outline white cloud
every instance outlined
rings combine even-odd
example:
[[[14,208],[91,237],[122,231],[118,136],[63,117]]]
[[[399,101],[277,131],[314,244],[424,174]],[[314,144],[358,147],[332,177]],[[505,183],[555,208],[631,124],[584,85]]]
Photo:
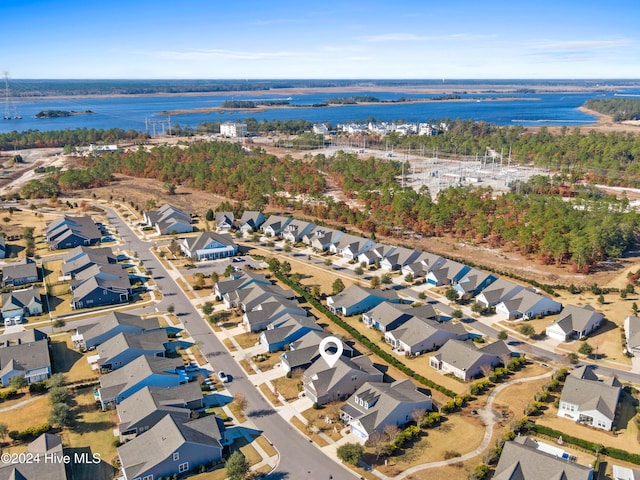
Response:
[[[196,50],[172,51],[160,51],[152,52],[152,55],[158,58],[186,60],[251,60],[249,61],[283,58],[293,58],[302,57],[303,53],[282,51],[283,52],[248,52],[219,49],[194,49]]]
[[[431,35],[429,36],[406,33],[389,33],[377,35],[359,37],[366,42],[385,42],[406,41],[410,42],[417,41],[441,41],[445,40],[449,41],[454,40],[474,40],[496,38],[496,34],[484,35],[480,35],[464,33],[458,33],[442,35]]]

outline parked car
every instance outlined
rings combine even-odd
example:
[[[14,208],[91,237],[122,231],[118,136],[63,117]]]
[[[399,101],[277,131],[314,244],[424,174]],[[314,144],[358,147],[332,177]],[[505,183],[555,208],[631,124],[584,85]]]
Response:
[[[218,373],[218,377],[221,382],[224,383],[228,383],[230,379],[229,378],[223,371],[219,371]]]

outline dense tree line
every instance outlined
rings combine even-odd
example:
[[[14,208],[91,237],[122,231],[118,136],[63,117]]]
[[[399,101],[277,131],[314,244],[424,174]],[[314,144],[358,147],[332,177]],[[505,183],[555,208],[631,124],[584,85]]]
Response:
[[[142,148],[128,152],[119,152],[83,159],[84,165],[95,170],[156,179],[162,182],[171,182],[214,193],[243,202],[248,202],[254,208],[261,206],[266,200],[266,196],[285,191],[295,194],[321,194],[325,189],[325,178],[317,174],[315,169],[311,164],[287,157],[281,159],[258,149],[248,152],[244,151],[241,145],[224,142],[196,142],[185,148],[178,146],[157,146],[148,151]]]
[[[618,122],[626,120],[636,120],[640,119],[640,99],[634,98],[623,98],[617,97],[615,98],[600,98],[588,100],[585,104],[586,107],[600,113],[612,116],[614,121]]]
[[[114,143],[121,140],[131,141],[136,140],[143,140],[147,138],[147,134],[133,130],[124,130],[115,128],[106,130],[100,129],[84,129],[43,131],[35,130],[30,130],[22,132],[18,132],[14,131],[9,133],[0,134],[0,150],[5,150],[50,147],[61,147],[66,145],[81,146],[86,146],[93,143]]]

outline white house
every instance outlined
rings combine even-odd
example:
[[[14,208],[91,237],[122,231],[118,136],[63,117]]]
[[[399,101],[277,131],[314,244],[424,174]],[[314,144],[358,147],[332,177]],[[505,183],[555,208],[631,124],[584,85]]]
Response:
[[[229,138],[246,137],[247,135],[247,125],[242,123],[225,122],[220,125],[220,131],[221,135]]]
[[[549,337],[563,341],[585,337],[600,326],[604,318],[603,314],[596,312],[590,305],[579,307],[581,306],[566,305],[562,311],[558,320],[546,327],[546,333]]]
[[[540,316],[544,316],[560,312],[562,308],[562,304],[546,296],[537,293],[528,289],[522,289],[511,298],[501,302],[496,307],[496,313],[502,315],[509,320],[522,318],[525,319],[531,319]]]
[[[210,260],[229,257],[238,254],[238,247],[228,234],[218,234],[211,232],[202,232],[196,237],[191,237],[183,239],[179,246],[187,257],[194,258],[200,260]]]
[[[624,322],[624,327],[626,342],[627,349],[629,353],[635,356],[640,355],[640,317],[633,315],[627,317]]]
[[[579,366],[566,378],[559,403],[558,416],[593,427],[603,429],[608,431],[612,429],[616,416],[616,412],[621,392],[622,386],[615,376],[602,382],[593,371],[593,366]]]

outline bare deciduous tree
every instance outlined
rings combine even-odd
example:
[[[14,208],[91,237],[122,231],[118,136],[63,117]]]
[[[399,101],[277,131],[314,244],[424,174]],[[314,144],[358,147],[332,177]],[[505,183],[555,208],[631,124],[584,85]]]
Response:
[[[395,424],[388,424],[383,428],[383,432],[389,442],[393,441],[400,430]]]
[[[426,413],[426,410],[421,408],[416,408],[418,409],[414,409],[411,413],[411,417],[414,422],[418,425],[420,424],[420,420],[423,418]]]

